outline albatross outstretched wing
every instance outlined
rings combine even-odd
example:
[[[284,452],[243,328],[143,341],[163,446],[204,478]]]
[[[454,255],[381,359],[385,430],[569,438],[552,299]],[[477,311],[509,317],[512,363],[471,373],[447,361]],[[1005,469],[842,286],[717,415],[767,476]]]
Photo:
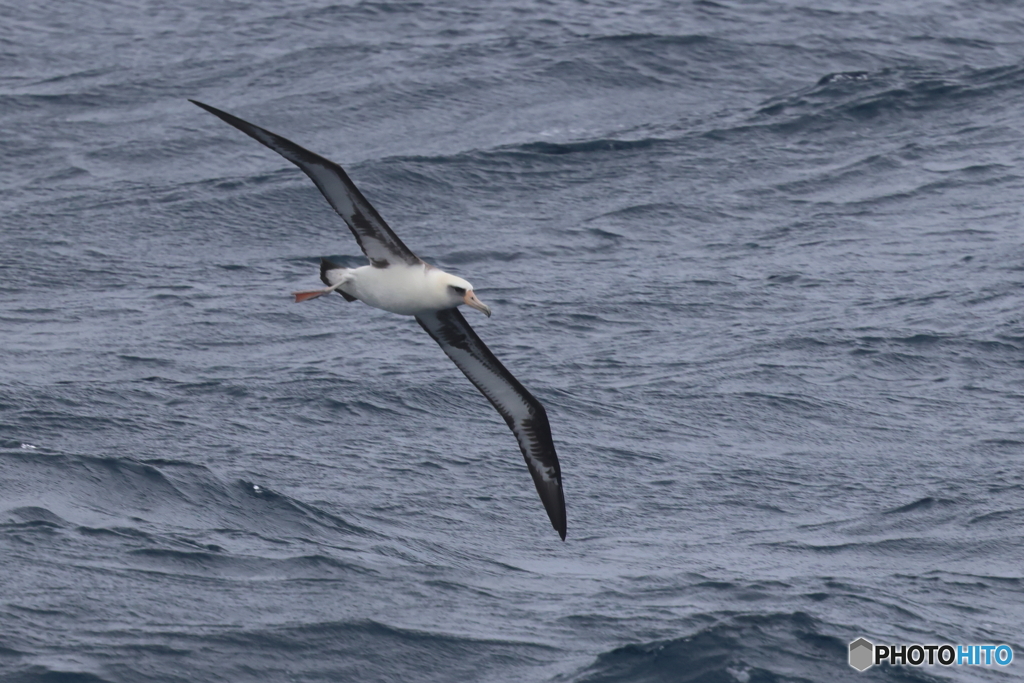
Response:
[[[457,308],[417,314],[417,320],[456,365],[500,413],[517,439],[539,494],[553,526],[564,541],[566,534],[566,517],[559,463],[553,443],[549,424],[544,407],[501,363],[476,334]]]
[[[363,252],[374,266],[384,267],[393,262],[401,262],[410,265],[423,263],[395,234],[378,213],[355,186],[341,167],[333,162],[309,151],[282,137],[227,113],[195,100],[190,101],[247,134],[293,163],[309,176],[331,205],[349,226]]]

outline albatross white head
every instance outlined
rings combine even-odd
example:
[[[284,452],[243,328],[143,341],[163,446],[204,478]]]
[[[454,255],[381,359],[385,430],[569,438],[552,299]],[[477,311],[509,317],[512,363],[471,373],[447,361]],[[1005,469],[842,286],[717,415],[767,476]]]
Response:
[[[448,273],[443,273],[443,277],[438,280],[445,287],[447,299],[449,303],[448,307],[455,307],[465,304],[484,313],[488,317],[492,316],[490,307],[481,302],[476,296],[472,286],[468,281]]]

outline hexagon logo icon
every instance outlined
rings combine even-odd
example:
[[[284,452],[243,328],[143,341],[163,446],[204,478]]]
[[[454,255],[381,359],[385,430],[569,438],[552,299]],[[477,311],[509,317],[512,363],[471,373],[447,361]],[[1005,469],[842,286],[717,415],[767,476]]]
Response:
[[[864,638],[859,638],[849,644],[849,665],[859,671],[863,671],[872,666],[874,655],[874,647],[872,643]]]

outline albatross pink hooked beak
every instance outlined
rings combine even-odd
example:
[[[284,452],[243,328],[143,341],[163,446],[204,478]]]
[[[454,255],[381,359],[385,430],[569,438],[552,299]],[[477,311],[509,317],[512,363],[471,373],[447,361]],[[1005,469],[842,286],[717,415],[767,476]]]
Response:
[[[491,317],[491,309],[477,298],[472,289],[466,291],[464,298],[464,303],[469,306],[483,312],[487,317]]]

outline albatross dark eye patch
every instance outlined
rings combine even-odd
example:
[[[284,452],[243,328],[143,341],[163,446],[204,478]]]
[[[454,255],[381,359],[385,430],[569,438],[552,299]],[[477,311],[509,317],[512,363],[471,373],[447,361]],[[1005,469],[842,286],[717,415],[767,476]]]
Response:
[[[455,292],[457,294],[461,296],[465,295],[466,291],[466,289],[465,288],[459,287],[453,285],[449,285],[449,288]]]

